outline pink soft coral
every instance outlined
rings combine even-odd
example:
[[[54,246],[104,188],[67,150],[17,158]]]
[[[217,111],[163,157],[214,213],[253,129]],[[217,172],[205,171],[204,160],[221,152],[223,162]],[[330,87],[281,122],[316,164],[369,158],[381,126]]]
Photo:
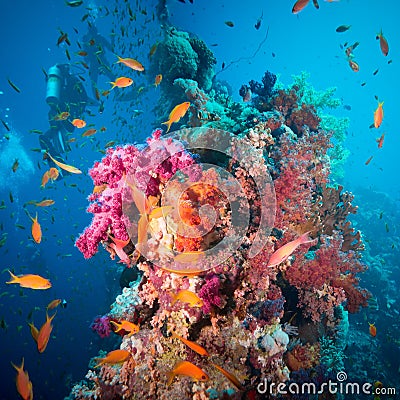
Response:
[[[132,145],[118,146],[114,149],[109,148],[105,156],[100,162],[96,162],[89,172],[95,186],[107,185],[101,193],[95,193],[89,196],[89,200],[93,202],[86,210],[94,215],[91,225],[85,229],[76,242],[76,246],[83,254],[85,258],[90,258],[97,252],[98,244],[108,238],[108,234],[112,234],[114,238],[125,241],[129,239],[122,210],[123,194],[125,186],[124,176],[129,176],[133,178],[138,188],[148,195],[156,196],[160,194],[160,184],[165,184],[176,172],[194,164],[194,159],[184,148],[182,144],[169,138],[165,139],[161,137],[161,130],[156,130],[151,137],[147,140],[148,146],[141,150]],[[198,176],[199,170],[193,168],[188,172],[189,178],[195,180]]]

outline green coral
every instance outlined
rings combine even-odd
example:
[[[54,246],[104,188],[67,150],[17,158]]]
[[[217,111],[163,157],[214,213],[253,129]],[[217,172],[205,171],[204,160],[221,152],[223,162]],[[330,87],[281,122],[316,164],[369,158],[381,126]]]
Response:
[[[314,89],[308,81],[310,74],[306,72],[302,71],[300,75],[292,75],[293,83],[290,87],[290,89],[296,87],[296,92],[299,98],[299,103],[304,103],[308,105],[313,105],[317,109],[332,108],[336,108],[341,105],[341,100],[337,98],[333,97],[336,91],[335,87],[328,88],[323,91],[318,91]]]
[[[331,162],[331,176],[333,180],[339,180],[344,177],[344,165],[347,159],[350,154],[349,150],[345,148],[344,143],[346,139],[346,132],[350,123],[349,118],[338,117],[330,114],[324,114],[321,111],[327,108],[333,109],[339,107],[342,103],[340,99],[335,97],[336,88],[332,87],[322,91],[315,90],[309,82],[310,74],[304,71],[299,75],[292,75],[293,82],[289,89],[295,89],[299,100],[299,104],[313,105],[317,111],[318,115],[321,119],[320,126],[323,130],[334,132],[332,137],[334,146],[328,152]]]
[[[326,336],[322,336],[319,341],[320,345],[320,363],[326,365],[329,371],[339,372],[344,370],[344,360],[345,356],[342,348],[338,347],[332,339]]]

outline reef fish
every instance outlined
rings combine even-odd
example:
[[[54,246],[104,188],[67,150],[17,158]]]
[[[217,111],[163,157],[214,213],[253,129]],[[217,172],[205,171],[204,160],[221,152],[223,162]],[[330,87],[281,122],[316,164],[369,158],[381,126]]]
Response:
[[[33,322],[31,322],[27,324],[29,325],[31,334],[36,343],[37,343],[37,342],[39,331],[35,326]]]
[[[39,353],[43,353],[45,350],[47,346],[53,327],[51,323],[54,318],[56,314],[56,313],[49,317],[46,311],[46,321],[42,326],[39,331],[37,339],[37,346]]]
[[[82,128],[86,126],[86,122],[84,120],[77,118],[76,118],[71,121],[72,125],[73,125],[77,128]]]
[[[120,77],[116,79],[115,82],[108,82],[112,84],[111,90],[112,89],[114,89],[116,87],[123,88],[128,87],[133,84],[133,80],[131,78],[125,77]]]
[[[33,393],[32,382],[30,381],[28,372],[24,371],[24,359],[23,357],[21,365],[19,367],[14,364],[11,362],[12,366],[17,370],[16,385],[18,393],[19,393],[23,400],[32,400],[33,398]]]
[[[117,63],[122,63],[127,66],[134,70],[139,71],[144,71],[144,68],[142,64],[136,60],[131,58],[122,58],[118,56],[118,60]]]
[[[369,164],[373,158],[373,156],[371,156],[366,160],[365,165],[369,165]]]
[[[342,33],[350,29],[351,25],[342,25],[336,28],[336,32],[341,33]]]
[[[268,263],[268,267],[272,267],[280,264],[288,259],[288,258],[301,244],[312,243],[316,241],[315,239],[311,239],[308,235],[311,231],[308,231],[300,236],[296,239],[284,245],[274,252],[270,258]]]
[[[51,283],[48,279],[44,278],[39,275],[30,274],[15,276],[9,269],[8,271],[12,279],[5,283],[10,284],[19,284],[21,287],[26,288],[42,290],[48,289],[51,287]]]
[[[197,294],[189,290],[181,290],[176,294],[172,293],[173,300],[171,303],[172,306],[174,304],[178,301],[180,301],[188,304],[193,307],[202,307],[203,305],[203,301],[197,295]]]
[[[297,0],[292,9],[292,13],[295,14],[299,13],[301,11],[308,5],[309,1],[310,0]]]
[[[179,361],[175,366],[173,370],[168,373],[167,378],[168,378],[167,383],[168,387],[173,381],[176,375],[181,375],[188,376],[196,381],[200,381],[204,382],[209,380],[209,377],[203,370],[192,363],[187,361]]]
[[[38,216],[36,212],[36,216],[34,219],[27,211],[27,214],[32,221],[31,232],[32,237],[36,243],[40,243],[42,238],[42,234],[41,227],[38,221]]]
[[[378,100],[378,106],[374,113],[374,124],[375,128],[379,128],[382,122],[384,114],[383,110],[383,106],[384,102],[379,102]]]
[[[156,74],[154,85],[156,88],[161,82],[163,77],[162,74],[158,74],[157,76]]]
[[[56,299],[52,301],[47,305],[47,310],[51,310],[57,307],[61,304],[62,300],[63,299]]]
[[[130,356],[130,355],[129,351],[122,349],[117,349],[107,353],[106,357],[103,358],[99,358],[98,361],[101,361],[94,367],[98,367],[104,364],[118,364],[122,363],[127,360]]]
[[[206,349],[196,343],[182,337],[174,333],[172,335],[173,338],[177,338],[194,351],[200,355],[209,357],[208,356],[210,355]]]
[[[375,337],[377,333],[377,330],[375,324],[368,323],[369,325],[369,332],[371,336]]]
[[[378,148],[382,148],[384,140],[385,134],[386,133],[383,133],[380,138],[376,139],[376,140],[378,144]]]
[[[33,202],[31,203],[38,207],[47,207],[52,205],[55,204],[55,201],[51,199],[46,199],[39,202]]]
[[[12,166],[12,170],[14,173],[18,170],[19,164],[18,158],[17,160],[16,158]]]
[[[67,171],[68,172],[76,174],[80,174],[83,172],[77,168],[70,165],[65,164],[58,161],[51,156],[50,153],[46,153],[54,163],[62,169]]]
[[[359,69],[359,64],[356,62],[350,59],[348,61],[350,67],[354,72],[358,72],[360,68]]]
[[[227,371],[223,368],[213,363],[211,363],[216,369],[222,373],[225,377],[229,379],[230,382],[234,384],[235,387],[239,390],[243,390],[243,386],[242,385],[235,375]]]
[[[111,324],[116,328],[115,332],[117,332],[117,333],[122,330],[128,332],[128,337],[139,332],[139,326],[133,323],[126,320],[123,320],[118,323],[114,321],[110,321]]]
[[[389,48],[388,43],[385,37],[383,35],[382,30],[381,28],[381,32],[376,35],[376,39],[378,40],[379,38],[381,51],[385,57],[386,55],[387,57],[389,50]]]
[[[185,115],[187,111],[190,106],[190,102],[184,102],[180,104],[179,104],[173,108],[173,109],[169,115],[169,117],[168,121],[162,123],[162,124],[166,124],[168,128],[167,133],[169,131],[172,124],[173,123],[177,122]]]

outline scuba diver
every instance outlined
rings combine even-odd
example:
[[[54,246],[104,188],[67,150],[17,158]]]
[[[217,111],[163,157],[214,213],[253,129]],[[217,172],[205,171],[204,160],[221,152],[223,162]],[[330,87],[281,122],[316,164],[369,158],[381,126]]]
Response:
[[[85,61],[88,66],[88,71],[92,86],[92,95],[98,99],[99,95],[97,89],[98,78],[100,74],[107,76],[110,81],[114,81],[115,77],[109,65],[109,63],[105,55],[105,50],[108,50],[112,52],[112,44],[98,32],[96,26],[88,21],[88,30],[82,39],[83,48],[85,56],[84,57]]]
[[[84,112],[89,99],[83,85],[76,75],[70,73],[70,64],[57,64],[48,69],[47,80],[46,101],[50,108],[48,116],[50,127],[40,138],[40,145],[43,152],[49,152],[54,158],[70,150],[67,140],[67,135],[72,132],[76,128],[71,124],[70,120],[74,118],[80,118]]]

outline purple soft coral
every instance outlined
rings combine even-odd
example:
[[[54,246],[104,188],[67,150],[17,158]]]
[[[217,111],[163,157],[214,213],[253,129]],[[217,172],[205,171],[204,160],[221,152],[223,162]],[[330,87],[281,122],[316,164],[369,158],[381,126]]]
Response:
[[[219,279],[217,275],[214,274],[206,277],[206,282],[201,288],[199,292],[199,296],[203,301],[203,305],[202,309],[205,314],[209,313],[214,305],[215,306],[219,307],[222,305],[222,301],[221,296],[219,292],[221,284]]]
[[[105,316],[97,316],[93,321],[90,326],[91,329],[96,332],[102,338],[109,337],[111,332],[110,319],[111,318],[107,315],[103,315]]]

